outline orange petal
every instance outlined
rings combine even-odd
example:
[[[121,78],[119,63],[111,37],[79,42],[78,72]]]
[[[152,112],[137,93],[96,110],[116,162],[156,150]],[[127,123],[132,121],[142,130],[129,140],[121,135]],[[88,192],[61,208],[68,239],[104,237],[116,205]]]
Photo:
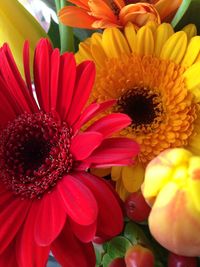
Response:
[[[121,9],[125,6],[125,2],[122,0],[114,0],[114,1],[119,8]]]
[[[117,21],[117,16],[115,16],[114,12],[109,5],[108,5],[102,0],[89,0],[88,3],[88,7],[89,5],[92,16],[97,17],[95,18],[111,21],[112,23],[116,23]]]
[[[160,23],[160,19],[159,15],[157,11],[153,6],[153,5],[141,3],[137,3],[139,4],[132,4],[128,5],[121,9],[119,16],[120,20],[122,23],[124,25],[129,22],[129,21],[138,26],[142,26],[148,21],[154,21],[158,23]]]
[[[155,5],[155,7],[159,13],[160,16],[162,21],[166,20],[167,18],[168,17],[172,15],[173,13],[174,15],[177,9],[178,9],[182,2],[182,0],[176,0],[170,1],[170,5],[169,3],[169,0],[162,0],[158,1]]]
[[[116,27],[120,28],[121,26],[119,24],[111,22],[111,21],[106,20],[102,19],[103,20],[96,20],[92,25],[93,28],[97,28],[102,29]]]
[[[93,17],[89,15],[88,15],[86,11],[80,8],[73,6],[67,6],[60,10],[60,11],[58,15],[61,22],[66,25],[73,27],[84,28],[93,29],[92,24],[96,19]]]
[[[77,6],[78,7],[80,7],[89,11],[88,1],[86,0],[69,0],[69,2]]]

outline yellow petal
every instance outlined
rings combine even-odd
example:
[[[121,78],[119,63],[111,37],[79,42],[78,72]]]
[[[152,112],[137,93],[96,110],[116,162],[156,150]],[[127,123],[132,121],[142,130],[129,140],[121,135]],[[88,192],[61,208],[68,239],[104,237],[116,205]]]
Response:
[[[134,25],[130,22],[128,22],[125,27],[124,29],[124,33],[130,47],[132,52],[135,52],[136,50],[136,31]]]
[[[160,55],[160,53],[164,44],[169,38],[172,34],[173,36],[174,31],[171,25],[167,23],[161,23],[163,24],[159,25],[156,31],[155,42],[155,49],[154,53],[158,58]]]
[[[166,184],[159,193],[154,204],[154,209],[164,207],[168,205],[174,197],[179,189],[179,188],[177,184],[173,182],[170,182]]]
[[[198,98],[199,96],[199,91],[195,91],[195,87],[199,86],[200,84],[200,61],[198,61],[198,62],[189,67],[184,73],[183,75],[185,78],[186,84],[188,89],[192,91]]]
[[[141,164],[137,164],[133,166],[127,166],[123,167],[122,172],[122,178],[124,186],[128,192],[135,192],[139,190],[144,179],[144,168]]]
[[[92,44],[91,47],[91,52],[96,65],[100,68],[102,66],[104,66],[106,58],[107,58],[105,53],[102,47],[94,44]]]
[[[185,26],[182,30],[183,31],[185,31],[187,35],[189,41],[194,35],[195,37],[197,34],[197,29],[195,25],[193,24],[189,24]]]
[[[195,61],[195,63],[199,61],[200,61],[200,52]]]
[[[81,42],[79,45],[79,47],[78,56],[76,58],[80,61],[87,60],[85,59],[89,60],[93,60],[93,59],[90,48],[90,43],[85,42]],[[81,63],[79,62],[78,62],[76,63]]]
[[[146,26],[140,28],[137,33],[136,40],[136,53],[139,55],[152,55],[154,50],[154,39],[153,34],[150,28]]]
[[[142,189],[144,197],[148,199],[149,198],[156,197],[162,188],[168,181],[171,174],[172,174],[171,165],[170,163],[160,157],[158,158],[160,159],[156,158],[150,162],[151,163],[147,166],[145,174],[145,178],[144,182],[142,186],[143,190]],[[163,160],[165,163],[164,165],[162,162]]]
[[[194,63],[198,56],[200,51],[200,36],[194,36],[196,37],[192,37],[190,41],[184,57],[181,64],[182,65],[185,67],[189,67],[190,66]]]
[[[100,169],[95,168],[91,168],[90,171],[93,175],[95,175],[99,177],[104,177],[110,174],[111,172],[111,168],[104,168],[106,169],[102,168],[98,168]]]
[[[187,36],[185,32],[181,31],[179,31],[171,36],[166,42],[163,46],[160,56],[161,59],[171,60],[178,64],[180,63],[185,53],[187,46]]]
[[[123,182],[120,178],[118,181],[117,179],[116,186],[116,190],[122,200],[125,201],[129,194],[127,190],[125,188],[123,184]]]
[[[175,180],[174,173],[177,174],[176,172],[176,168],[183,165],[188,162],[189,158],[193,155],[189,151],[181,148],[173,148],[175,149],[170,149],[166,150],[161,153],[148,164],[146,170],[145,175],[145,179],[143,185],[143,193],[146,198],[151,198],[157,196],[164,186],[168,183],[174,179]]]
[[[124,36],[121,32],[121,31],[116,28],[107,28],[109,29],[105,29],[105,30],[102,37],[102,45],[106,54],[109,58],[116,58],[120,56],[122,54],[130,54],[130,49],[126,40]]]
[[[112,166],[111,173],[111,177],[113,181],[116,181],[121,178],[122,172],[122,167],[120,166],[114,166],[113,168]]]
[[[91,40],[92,44],[100,45],[101,47],[102,38],[102,34],[95,32],[97,33],[93,33],[91,37]]]
[[[158,25],[158,23],[154,21],[148,21],[146,24],[146,26],[150,28],[153,34],[156,32]]]

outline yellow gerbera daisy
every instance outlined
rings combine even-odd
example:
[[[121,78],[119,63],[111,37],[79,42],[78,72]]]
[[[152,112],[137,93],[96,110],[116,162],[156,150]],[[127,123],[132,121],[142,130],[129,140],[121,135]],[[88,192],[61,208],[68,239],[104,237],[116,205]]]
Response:
[[[116,189],[122,199],[125,199],[128,193],[136,191],[140,188],[143,178],[146,164],[165,149],[175,147],[185,147],[193,151],[193,153],[200,154],[200,113],[199,109],[200,95],[200,36],[196,36],[196,29],[194,25],[188,25],[181,31],[175,33],[170,24],[165,23],[158,25],[154,23],[150,23],[136,31],[135,27],[129,22],[122,33],[118,28],[110,28],[105,30],[102,34],[98,33],[93,34],[92,37],[81,43],[76,58],[78,62],[87,59],[92,59],[96,63],[97,71],[95,86],[90,101],[95,101],[101,102],[110,99],[116,99],[116,105],[112,108],[117,112],[123,112],[129,115],[132,119],[132,125],[118,134],[132,138],[140,144],[141,150],[137,158],[134,166],[122,167],[113,167],[111,171],[112,179],[116,181]]]

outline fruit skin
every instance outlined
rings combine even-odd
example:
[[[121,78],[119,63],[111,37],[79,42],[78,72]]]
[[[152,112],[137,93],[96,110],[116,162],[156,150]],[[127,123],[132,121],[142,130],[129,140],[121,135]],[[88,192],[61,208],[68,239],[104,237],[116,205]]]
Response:
[[[155,261],[154,256],[151,250],[140,245],[135,245],[129,249],[126,253],[125,255],[125,259],[126,267],[154,267],[154,265]]]
[[[148,205],[140,191],[132,193],[128,196],[128,197],[125,202],[125,207],[126,213],[129,218],[135,222],[140,222],[145,221],[148,217],[151,210],[150,206]]]
[[[168,267],[197,267],[197,258],[195,257],[187,257],[178,255],[171,252],[170,251],[168,258]]]
[[[117,258],[115,259],[110,263],[108,267],[126,267],[126,265],[124,259],[125,258]]]

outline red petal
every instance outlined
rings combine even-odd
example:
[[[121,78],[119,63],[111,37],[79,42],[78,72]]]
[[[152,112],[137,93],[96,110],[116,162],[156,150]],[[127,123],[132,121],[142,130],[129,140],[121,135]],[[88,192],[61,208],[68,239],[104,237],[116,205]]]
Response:
[[[76,124],[73,127],[75,131],[78,130],[86,123],[99,113],[102,112],[112,106],[113,106],[114,103],[116,103],[116,100],[109,100],[105,102],[98,104],[100,103],[94,103],[90,105],[84,110]]]
[[[8,112],[13,112],[15,116],[21,114],[21,109],[16,100],[11,91],[8,87],[6,83],[0,73],[0,77],[1,97],[1,108],[2,110],[8,107]],[[4,106],[5,104],[5,108]]]
[[[97,165],[95,166],[106,164],[112,166],[112,163],[119,164],[119,166],[122,160],[122,162],[126,159],[130,159],[135,156],[139,153],[139,146],[137,143],[130,139],[126,138],[109,138],[104,140],[100,146],[93,152],[91,156],[86,159],[86,163],[89,163]]]
[[[77,120],[80,115],[83,108],[88,100],[90,94],[94,83],[95,75],[95,67],[93,62],[91,61],[85,61],[83,62],[77,66],[76,83],[73,97],[69,113],[67,116],[67,120],[70,125],[74,125],[72,124]]]
[[[64,229],[59,236],[54,242],[52,245],[52,251],[55,257],[62,266],[63,267],[94,267],[95,265],[96,260],[95,259],[95,255],[93,247],[91,243],[84,244],[79,241],[73,234],[69,225],[67,223]]]
[[[38,209],[38,205],[40,201],[41,200],[36,200],[31,207],[31,208],[23,228],[17,238],[16,243],[16,248],[17,260],[20,267],[46,267],[47,262],[50,249],[50,247],[49,246],[45,247],[38,246],[35,241],[34,239],[34,235],[35,217],[37,213]],[[47,227],[48,229],[48,224]]]
[[[30,112],[30,111],[34,112],[38,110],[35,102],[33,98],[28,91],[25,83],[21,76],[8,45],[6,44],[5,43],[1,51],[1,70],[2,76],[4,79],[7,85],[7,89],[8,89],[12,96],[14,96],[16,102],[23,112],[25,111]]]
[[[77,223],[83,225],[88,225],[92,224],[96,220],[97,214],[97,204],[95,199],[93,195],[89,189],[83,184],[75,178],[70,175],[68,175],[63,177],[61,182],[59,182],[57,186],[64,203],[66,209],[69,216]]]
[[[49,41],[46,39],[41,39],[36,48],[34,58],[34,83],[38,101],[40,106],[43,111],[49,112],[50,110],[50,57],[52,52],[52,48]]]
[[[1,102],[0,109],[0,125],[3,126],[7,126],[8,121],[11,121],[15,119],[17,117],[15,116],[21,113],[21,112],[16,109],[17,105],[15,103],[11,103],[14,102],[12,98],[10,97],[8,91],[7,94],[5,93],[7,90],[7,89],[3,84],[1,78],[0,79],[0,86],[1,90],[0,95]]]
[[[121,130],[126,127],[131,123],[131,120],[127,115],[119,113],[113,113],[115,114],[110,114],[98,120],[91,125],[86,131],[94,131],[99,132],[105,137],[103,138],[110,136],[114,133]]]
[[[75,82],[76,76],[76,64],[73,53],[66,53],[61,56],[60,61],[60,65],[59,84],[57,100],[57,104],[56,109],[59,113],[62,120],[64,120],[66,117],[70,107],[72,98],[74,91]]]
[[[101,164],[101,163],[94,164],[90,164],[88,168],[107,168],[113,166],[111,167],[116,166],[125,166],[132,165],[134,162],[134,160],[130,158],[128,159],[124,159],[119,161],[113,162],[112,163],[112,164],[108,162],[106,164],[106,162]],[[76,170],[84,170],[81,168],[85,166],[81,164],[77,166]],[[86,170],[88,169],[83,169]],[[87,165],[88,167],[88,164]]]
[[[70,224],[73,231],[73,232],[79,240],[85,243],[91,242],[93,240],[96,233],[96,228],[97,224],[96,220],[93,224],[84,226],[76,223],[71,220],[70,219]]]
[[[15,242],[13,242],[0,256],[0,266],[3,267],[20,267],[17,262],[15,250]]]
[[[23,59],[24,67],[24,71],[26,82],[27,88],[29,89],[30,95],[34,96],[33,95],[32,85],[31,81],[30,68],[29,60],[30,62],[29,53],[29,42],[27,41],[25,41],[23,51]]]
[[[51,66],[50,73],[50,104],[51,110],[56,110],[57,101],[58,91],[59,83],[59,79],[60,61],[60,54],[59,49],[54,49],[53,53],[51,55],[51,59],[50,57],[51,63],[50,61]]]
[[[1,195],[0,200],[0,205],[1,203],[0,210],[0,241],[0,255],[5,249],[12,241],[22,225],[24,221],[31,204],[31,202],[26,200],[22,200],[11,195],[5,194],[5,195]],[[6,201],[4,200],[4,196],[5,196]]]
[[[66,212],[63,207],[61,200],[56,190],[52,190],[54,191],[50,193],[43,196],[42,198],[38,203],[38,209],[36,217],[35,226],[35,239],[38,245],[42,246],[46,246],[51,244],[59,234],[61,231],[63,227],[66,220]]]
[[[71,143],[71,147],[70,149],[72,154],[76,161],[77,160],[82,160],[88,157],[101,143],[103,138],[101,134],[97,132],[85,132],[78,135],[73,138]]]
[[[102,179],[84,172],[77,172],[75,175],[77,179],[81,180],[86,186],[88,186],[93,193],[96,199],[98,205],[98,209],[97,230],[97,235],[99,236],[104,235],[112,237],[118,234],[122,231],[123,225],[123,215],[120,207],[118,201],[107,184]]]

